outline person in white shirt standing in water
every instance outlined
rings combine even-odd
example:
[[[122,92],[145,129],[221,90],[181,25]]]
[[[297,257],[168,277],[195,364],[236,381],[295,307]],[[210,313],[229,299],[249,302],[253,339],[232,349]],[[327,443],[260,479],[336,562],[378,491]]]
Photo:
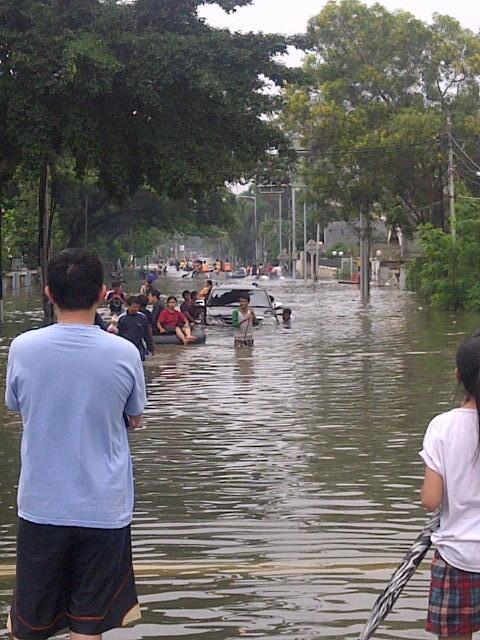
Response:
[[[133,478],[126,423],[131,430],[139,427],[146,400],[144,374],[139,352],[133,344],[94,325],[95,313],[105,294],[102,265],[96,256],[80,250],[67,250],[52,259],[48,265],[46,294],[57,310],[58,324],[25,333],[11,343],[7,369],[6,402],[10,410],[20,412],[23,425],[18,505],[16,583],[8,624],[10,630],[18,640],[44,640],[67,628],[72,640],[100,640],[102,633],[140,618],[133,572],[130,532],[133,508]]]
[[[425,475],[422,491],[422,504],[430,511],[442,506],[440,527],[431,537],[436,549],[433,559],[428,613],[426,629],[444,639],[471,640],[472,634],[480,629],[480,380],[480,337],[474,337],[464,342],[458,349],[456,359],[456,378],[465,387],[465,399],[460,407],[436,416],[428,426],[420,454],[425,463]]]
[[[259,325],[254,310],[249,307],[250,301],[250,296],[246,293],[241,292],[239,296],[239,308],[234,310],[232,314],[232,325],[235,329],[234,336],[234,347],[253,347],[254,343],[254,336],[253,327]]]

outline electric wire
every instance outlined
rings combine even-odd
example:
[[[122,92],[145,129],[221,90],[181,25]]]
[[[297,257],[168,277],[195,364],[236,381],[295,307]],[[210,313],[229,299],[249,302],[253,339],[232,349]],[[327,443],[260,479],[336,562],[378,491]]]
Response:
[[[465,169],[473,174],[477,177],[479,172],[475,170],[468,166],[464,159],[455,151],[453,151],[455,157],[458,159]]]
[[[456,146],[465,157],[471,162],[473,166],[475,166],[478,171],[480,171],[480,165],[478,165],[462,147],[457,141],[451,134],[447,134],[449,138]]]
[[[377,146],[364,147],[360,148],[356,147],[351,147],[343,149],[338,149],[329,151],[313,148],[306,149],[304,148],[295,150],[300,155],[317,155],[325,157],[336,156],[340,155],[373,153],[378,152],[399,151],[412,148],[425,147],[434,144],[438,144],[438,138],[432,138],[427,140],[421,141],[409,145],[405,144]]]

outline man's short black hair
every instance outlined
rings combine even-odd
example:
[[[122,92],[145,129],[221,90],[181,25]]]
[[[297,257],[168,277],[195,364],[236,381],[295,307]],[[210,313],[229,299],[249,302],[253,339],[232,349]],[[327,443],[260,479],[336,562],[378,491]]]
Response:
[[[184,290],[182,293],[182,297],[185,298],[187,297],[185,296],[189,296],[191,295],[189,290]]]
[[[127,299],[126,301],[128,306],[135,305],[133,304],[140,305],[140,303],[137,295],[130,295]]]
[[[102,264],[97,256],[82,249],[67,249],[58,254],[49,261],[47,268],[47,284],[55,304],[62,310],[75,311],[91,309],[97,301],[104,282],[104,276]]]
[[[154,297],[160,298],[161,293],[160,292],[158,289],[152,288],[151,288],[148,293]]]

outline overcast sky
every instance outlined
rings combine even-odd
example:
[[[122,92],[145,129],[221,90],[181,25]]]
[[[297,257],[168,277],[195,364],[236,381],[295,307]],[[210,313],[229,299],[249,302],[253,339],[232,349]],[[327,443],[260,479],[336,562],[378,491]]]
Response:
[[[258,31],[291,34],[305,32],[308,19],[321,11],[322,7],[326,4],[326,0],[254,0],[253,4],[247,7],[240,8],[235,14],[226,15],[217,5],[210,5],[202,8],[200,12],[213,27],[226,27],[238,31]],[[447,14],[456,18],[465,26],[476,32],[480,30],[480,11],[477,0],[418,0],[384,0],[379,2],[390,10],[401,9],[408,11],[426,21],[430,21],[433,13]],[[299,64],[298,56],[293,56],[289,62]],[[370,0],[366,0],[368,5],[375,4]]]

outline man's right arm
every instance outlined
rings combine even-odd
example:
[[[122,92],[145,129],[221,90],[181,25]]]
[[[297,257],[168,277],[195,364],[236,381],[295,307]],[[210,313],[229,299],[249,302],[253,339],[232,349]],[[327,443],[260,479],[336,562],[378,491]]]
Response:
[[[134,429],[139,428],[146,403],[146,389],[143,365],[138,351],[135,348],[135,362],[133,368],[133,386],[129,397],[125,406],[125,414],[129,417],[130,427]]]
[[[143,414],[141,414],[137,416],[128,416],[129,422],[129,429],[135,430],[141,428],[142,418],[143,418]]]

